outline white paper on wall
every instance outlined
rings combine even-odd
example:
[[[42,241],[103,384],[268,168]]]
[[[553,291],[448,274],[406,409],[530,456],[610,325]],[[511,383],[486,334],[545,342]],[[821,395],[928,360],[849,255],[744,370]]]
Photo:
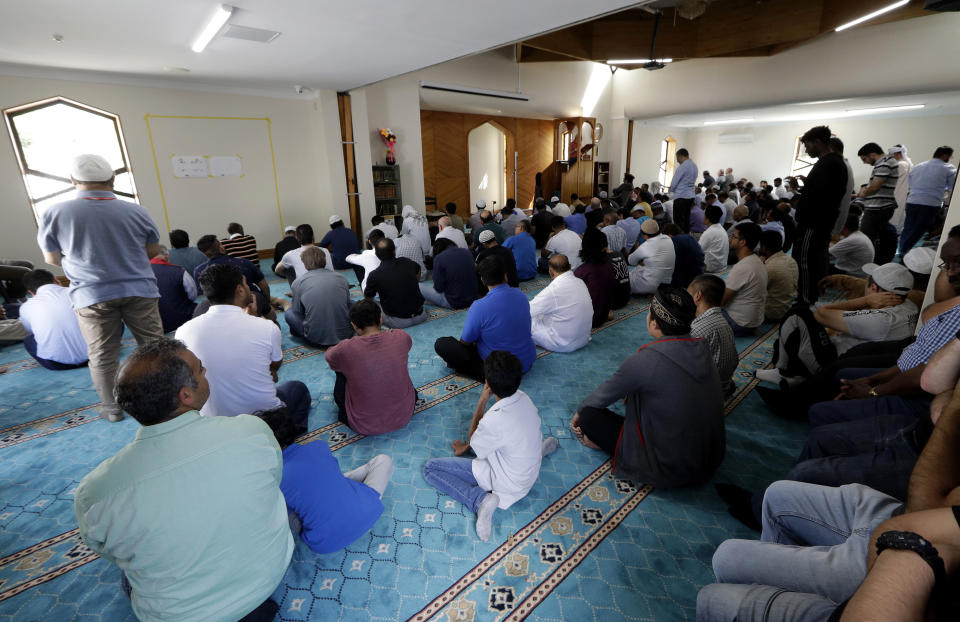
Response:
[[[207,160],[204,156],[194,155],[172,155],[171,161],[174,178],[205,178],[209,176]]]
[[[238,156],[208,156],[209,175],[213,177],[243,177],[242,159]]]

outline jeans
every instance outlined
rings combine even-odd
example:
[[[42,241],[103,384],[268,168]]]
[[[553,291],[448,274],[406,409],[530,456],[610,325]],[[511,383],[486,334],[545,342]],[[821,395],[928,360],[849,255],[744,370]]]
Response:
[[[383,325],[390,328],[399,329],[407,328],[421,323],[426,320],[428,315],[426,311],[421,308],[420,313],[409,318],[401,318],[388,315],[385,313],[382,314],[382,319]]]
[[[421,294],[428,303],[445,308],[452,308],[444,294],[436,291],[433,287],[424,283],[420,283],[419,286]]]
[[[308,427],[308,420],[311,404],[311,397],[308,389],[304,383],[299,381],[288,381],[277,384],[276,388],[277,396],[285,405],[294,424],[305,431]]]
[[[427,461],[423,468],[423,476],[425,481],[445,494],[462,503],[476,513],[488,491],[483,490],[478,484],[472,473],[472,459],[456,457],[431,459]]]
[[[911,250],[914,246],[933,225],[940,211],[938,206],[916,204],[908,202],[905,207],[905,219],[899,245],[899,254],[902,256]]]
[[[853,484],[835,488],[795,482],[781,481],[770,485],[764,498],[761,541],[727,540],[719,546],[713,558],[713,567],[718,583],[709,587],[702,598],[698,597],[698,621],[733,620],[728,614],[732,611],[751,611],[755,603],[742,600],[748,598],[770,601],[770,591],[751,591],[744,587],[755,584],[817,596],[837,604],[846,600],[857,590],[866,573],[866,559],[872,531],[902,506],[898,500],[861,485]],[[781,617],[758,618],[769,620],[823,620],[823,617],[787,617],[790,607],[786,607]],[[802,599],[812,604],[815,599]],[[754,619],[747,616],[738,620]]]
[[[23,339],[23,344],[27,352],[44,368],[55,371],[72,369],[87,366],[87,362],[72,364],[61,363],[53,360],[41,358],[37,354],[37,343],[34,335],[29,334]]]
[[[908,398],[895,395],[849,400],[835,400],[820,402],[809,408],[808,417],[811,426],[816,427],[836,423],[853,421],[887,415],[912,415],[916,418],[928,413],[932,396],[927,395]],[[836,378],[853,379],[866,377],[883,370],[871,368],[848,368],[837,371]]]
[[[701,589],[697,596],[697,622],[825,622],[836,608],[837,604],[830,600],[818,595],[785,590],[765,585],[711,584]]]
[[[734,321],[725,309],[721,308],[721,312],[724,318],[730,326],[733,332],[735,337],[748,337],[755,336],[756,332],[756,328],[750,328],[741,326]]]
[[[830,239],[830,231],[822,232],[808,228],[798,228],[796,240],[793,249],[793,257],[797,262],[799,273],[797,290],[800,303],[810,305],[816,302],[819,297],[818,283],[827,275],[829,263],[828,250]]]
[[[484,363],[475,344],[464,344],[454,337],[440,337],[435,342],[435,352],[443,359],[445,363],[459,374],[483,382],[485,378]]]
[[[114,389],[119,363],[119,356],[124,325],[131,330],[139,345],[163,338],[163,332],[157,298],[126,297],[103,302],[75,310],[81,331],[88,346],[90,376],[101,402],[101,415],[115,415],[121,412],[115,400]]]
[[[881,235],[886,225],[890,220],[896,208],[896,205],[879,209],[865,209],[861,217],[860,229],[866,236],[870,238],[874,246],[875,253],[879,251]]]

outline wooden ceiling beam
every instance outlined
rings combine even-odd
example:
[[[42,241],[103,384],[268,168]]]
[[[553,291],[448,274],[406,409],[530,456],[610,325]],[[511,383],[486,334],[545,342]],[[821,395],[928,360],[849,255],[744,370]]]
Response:
[[[754,0],[729,0],[725,2],[708,5],[706,13],[696,20],[698,31],[695,48],[697,57],[728,56],[736,52],[813,37],[819,33],[823,0],[807,0],[800,2],[793,0],[765,0],[761,5]]]
[[[582,60],[571,56],[550,51],[540,49],[524,44],[518,58],[518,62],[550,62]]]
[[[588,23],[574,26],[536,37],[522,42],[526,46],[530,46],[538,49],[585,60],[591,60],[596,57],[592,53],[591,38],[592,25]]]

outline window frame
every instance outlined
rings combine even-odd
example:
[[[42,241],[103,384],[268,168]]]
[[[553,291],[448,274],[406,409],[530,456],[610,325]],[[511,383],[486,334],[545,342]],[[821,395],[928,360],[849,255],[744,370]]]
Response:
[[[7,108],[2,110],[4,119],[35,223],[39,227],[39,219],[36,207],[38,203],[69,193],[73,190],[72,186],[37,198],[32,195],[27,175],[31,175],[64,183],[71,184],[71,179],[62,177],[30,167],[27,160],[16,124],[17,117],[58,105],[63,105],[105,118],[112,122],[123,163],[122,167],[113,171],[115,176],[129,173],[132,193],[114,190],[115,194],[128,198],[139,204],[139,198],[119,115],[58,95],[49,98]]]
[[[661,161],[659,166],[658,177],[662,192],[669,192],[675,170],[677,143],[676,139],[668,135],[661,142]]]
[[[799,175],[804,175],[816,164],[816,158],[808,158],[805,153],[803,144],[801,140],[802,136],[797,136],[795,143],[790,170],[790,177],[796,177]]]

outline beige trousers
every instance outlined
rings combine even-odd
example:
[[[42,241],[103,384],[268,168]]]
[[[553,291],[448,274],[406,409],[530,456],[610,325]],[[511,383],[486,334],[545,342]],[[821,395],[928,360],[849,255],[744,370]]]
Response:
[[[99,303],[75,310],[83,336],[88,345],[89,367],[92,380],[101,402],[101,415],[117,414],[121,410],[115,401],[114,390],[119,363],[119,355],[124,324],[128,327],[140,345],[162,338],[163,333],[157,298],[125,297]]]
[[[18,320],[13,319],[9,320],[3,319],[5,320],[0,320],[0,342],[9,341],[21,341],[29,334]]]

